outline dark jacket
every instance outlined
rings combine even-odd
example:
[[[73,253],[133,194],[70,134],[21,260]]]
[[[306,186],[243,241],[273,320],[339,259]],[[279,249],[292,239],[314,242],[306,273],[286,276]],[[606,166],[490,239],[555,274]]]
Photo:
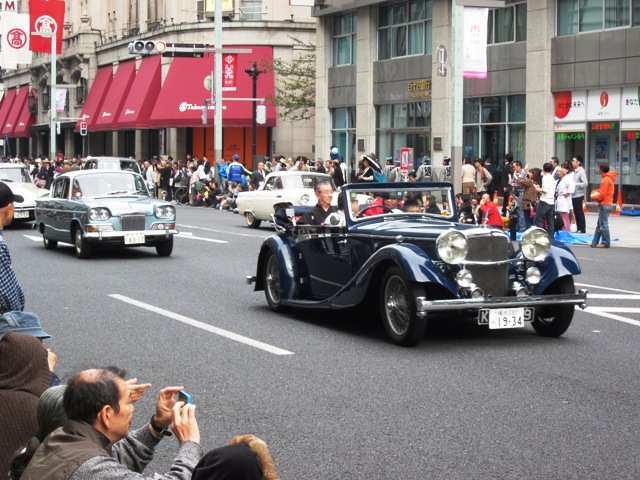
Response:
[[[33,336],[22,333],[7,332],[0,341],[0,471],[6,475],[11,457],[20,448],[37,432],[36,408],[39,397],[49,387],[50,377],[47,352],[40,341]]]

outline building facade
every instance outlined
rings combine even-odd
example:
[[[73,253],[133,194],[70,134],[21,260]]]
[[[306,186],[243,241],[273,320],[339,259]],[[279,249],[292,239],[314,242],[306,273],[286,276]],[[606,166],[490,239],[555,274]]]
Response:
[[[64,86],[68,93],[61,112],[56,113],[60,128],[56,134],[58,148],[68,157],[76,154],[132,156],[139,159],[165,154],[178,158],[191,154],[213,158],[214,132],[214,109],[220,102],[212,102],[213,53],[202,54],[200,58],[163,56],[155,53],[131,53],[129,45],[138,41],[171,44],[214,45],[213,1],[130,0],[126,1],[67,0],[62,50],[58,57],[56,84]],[[314,43],[316,23],[309,7],[294,6],[280,0],[236,0],[223,2],[223,48],[250,49],[251,53],[229,54],[222,62],[235,62],[235,69],[224,69],[228,83],[223,92],[223,156],[239,154],[251,168],[253,113],[252,78],[244,71],[256,62],[258,69],[266,71],[256,79],[256,97],[265,99],[267,121],[256,126],[256,159],[277,154],[313,156],[314,127],[313,122],[291,123],[279,117],[272,100],[279,81],[270,68],[275,57],[290,61],[295,59],[294,39]],[[4,95],[0,107],[0,122],[7,139],[7,153],[29,156],[48,155],[50,142],[49,109],[57,101],[50,91],[50,55],[34,53],[32,64],[2,72]],[[80,135],[80,117],[87,121],[88,135]],[[28,1],[15,2],[16,10],[28,12]],[[203,124],[202,106],[207,109],[207,124]]]
[[[414,161],[419,164],[423,156],[429,156],[437,172],[444,156],[451,156],[453,177],[456,182],[462,156],[490,158],[497,165],[508,151],[524,164],[539,166],[554,155],[567,162],[575,155],[583,156],[591,184],[598,186],[597,164],[605,162],[618,172],[618,186],[624,203],[640,204],[640,42],[640,0],[607,1],[551,0],[508,1],[487,11],[487,79],[473,79],[456,76],[456,58],[460,58],[462,0],[349,1],[317,0],[313,11],[318,20],[316,142],[321,152],[336,143],[353,170],[362,153],[376,152],[379,158],[397,157],[400,147],[412,148]]]

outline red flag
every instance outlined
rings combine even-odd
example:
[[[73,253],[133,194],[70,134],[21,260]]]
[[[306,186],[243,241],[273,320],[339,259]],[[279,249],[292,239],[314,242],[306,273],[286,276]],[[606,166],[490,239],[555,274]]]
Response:
[[[35,32],[46,33],[56,32],[56,53],[61,54],[63,28],[65,8],[65,2],[60,0],[29,0],[30,27],[31,31],[30,42],[30,50],[36,52],[51,53],[51,48],[52,38],[32,34]]]

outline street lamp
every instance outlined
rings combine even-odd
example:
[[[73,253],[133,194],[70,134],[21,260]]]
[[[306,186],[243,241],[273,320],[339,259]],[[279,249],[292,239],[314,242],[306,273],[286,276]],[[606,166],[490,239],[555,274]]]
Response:
[[[253,165],[253,160],[256,154],[256,136],[257,114],[257,80],[260,74],[266,73],[266,70],[257,70],[257,63],[253,61],[252,67],[244,71],[251,77],[253,82],[252,99],[252,106],[253,110],[252,115],[252,150],[251,165]]]
[[[31,32],[31,35],[35,36],[39,36],[47,38],[51,38],[51,62],[50,73],[49,106],[49,119],[50,141],[50,152],[49,157],[52,162],[55,161],[57,146],[56,142],[57,140],[56,116],[55,107],[57,73],[56,71],[57,63],[56,31],[55,30],[51,32]]]

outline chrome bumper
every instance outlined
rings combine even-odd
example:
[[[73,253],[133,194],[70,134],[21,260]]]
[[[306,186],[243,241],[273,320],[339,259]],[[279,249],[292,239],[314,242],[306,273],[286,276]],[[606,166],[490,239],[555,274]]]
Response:
[[[150,237],[154,238],[167,237],[179,234],[178,229],[170,229],[166,230],[133,231],[110,231],[88,232],[83,233],[84,238],[96,240],[109,239],[124,239],[125,234],[138,233],[144,234],[146,238]]]
[[[540,295],[504,297],[497,297],[474,299],[461,299],[429,300],[424,297],[417,297],[417,315],[423,316],[430,312],[436,312],[460,310],[473,310],[497,308],[526,307],[552,306],[561,304],[566,305],[576,305],[583,309],[586,308],[587,290],[581,289],[576,293],[572,294],[544,295]]]

